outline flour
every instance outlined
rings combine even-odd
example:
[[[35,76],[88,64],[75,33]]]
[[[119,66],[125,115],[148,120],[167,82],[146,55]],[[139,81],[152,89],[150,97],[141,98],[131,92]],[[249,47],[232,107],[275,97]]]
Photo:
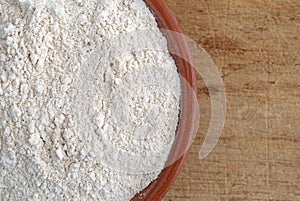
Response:
[[[87,1],[75,0],[70,1],[58,0],[0,0],[0,180],[0,200],[128,200],[154,180],[163,168],[166,161],[173,142],[178,120],[180,96],[180,83],[175,64],[167,49],[167,42],[159,30],[154,17],[142,0],[91,0]]]

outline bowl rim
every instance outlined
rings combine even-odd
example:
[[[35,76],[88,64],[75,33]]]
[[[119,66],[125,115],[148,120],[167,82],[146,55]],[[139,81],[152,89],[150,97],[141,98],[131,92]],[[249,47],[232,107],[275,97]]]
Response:
[[[182,52],[189,57],[188,61],[182,58],[177,55],[171,54],[175,61],[178,71],[181,76],[181,82],[183,78],[189,85],[189,88],[182,86],[181,109],[179,117],[179,121],[174,143],[170,154],[174,153],[183,152],[180,158],[173,163],[162,170],[157,179],[152,182],[143,190],[130,200],[133,201],[139,201],[143,200],[158,201],[163,199],[175,181],[187,157],[190,143],[195,127],[197,112],[187,99],[193,96],[197,96],[197,89],[196,76],[193,65],[191,62],[190,50],[186,40],[182,37],[177,37],[172,34],[168,34],[169,31],[176,33],[183,34],[183,32],[175,16],[164,0],[144,0],[144,1],[155,17],[160,29],[169,30],[163,33],[168,42],[168,47],[171,52]],[[184,151],[182,150],[182,146],[184,146]],[[169,159],[173,157],[170,155]]]

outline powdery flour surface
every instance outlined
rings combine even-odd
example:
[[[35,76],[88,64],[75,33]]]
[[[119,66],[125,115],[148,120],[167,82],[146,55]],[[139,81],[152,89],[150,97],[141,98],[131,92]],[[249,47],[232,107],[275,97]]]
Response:
[[[129,200],[158,176],[164,166],[173,142],[178,120],[180,96],[180,82],[175,64],[167,49],[167,42],[159,30],[154,17],[142,0],[72,0],[68,1],[60,0],[0,0],[0,180],[0,200],[56,200],[115,200]]]

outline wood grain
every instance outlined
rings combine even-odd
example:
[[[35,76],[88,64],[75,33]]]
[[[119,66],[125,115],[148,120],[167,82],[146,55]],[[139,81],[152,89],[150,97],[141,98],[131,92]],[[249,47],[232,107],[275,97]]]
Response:
[[[178,19],[185,34],[205,48],[217,65],[224,80],[227,97],[227,116],[224,130],[222,136],[213,152],[204,160],[198,160],[198,154],[209,124],[210,114],[210,102],[208,92],[200,77],[198,77],[198,87],[201,116],[200,128],[185,165],[174,185],[164,200],[169,201],[178,201],[249,200],[300,200],[300,39],[300,1],[294,0],[287,1],[237,0],[226,0],[222,1],[212,0],[166,0]]]

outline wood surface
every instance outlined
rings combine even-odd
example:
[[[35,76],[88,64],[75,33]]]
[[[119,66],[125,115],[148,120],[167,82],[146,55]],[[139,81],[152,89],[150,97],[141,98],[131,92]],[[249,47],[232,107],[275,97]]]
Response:
[[[175,14],[185,34],[206,49],[218,67],[224,81],[227,98],[227,117],[222,135],[215,149],[205,160],[198,160],[198,154],[209,124],[210,114],[210,101],[208,91],[198,75],[198,88],[201,111],[200,129],[192,147],[186,162],[178,178],[164,200],[169,201],[199,201],[230,200],[234,201],[257,200],[300,200],[300,38],[300,0],[270,0],[266,1],[258,0],[165,0]]]

